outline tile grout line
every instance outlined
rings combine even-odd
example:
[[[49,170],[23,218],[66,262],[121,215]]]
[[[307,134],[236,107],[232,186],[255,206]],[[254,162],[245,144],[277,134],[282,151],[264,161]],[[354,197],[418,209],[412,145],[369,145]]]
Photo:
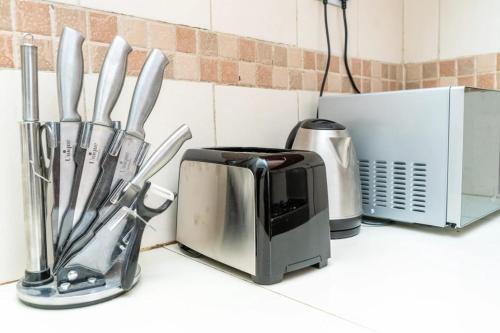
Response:
[[[248,284],[267,291],[271,293],[285,298],[296,303],[306,306],[314,310],[321,312],[325,314],[336,318],[340,320],[345,321],[355,326],[368,330],[372,332],[378,333],[380,332],[364,325],[353,321],[338,315],[332,312],[325,310],[313,305],[304,302],[289,296],[273,290],[266,287],[262,285],[257,284],[249,280],[247,280],[229,271],[219,268],[197,259],[191,257],[185,254],[174,251],[165,246],[164,249],[173,253],[181,256],[223,273],[245,282]]]

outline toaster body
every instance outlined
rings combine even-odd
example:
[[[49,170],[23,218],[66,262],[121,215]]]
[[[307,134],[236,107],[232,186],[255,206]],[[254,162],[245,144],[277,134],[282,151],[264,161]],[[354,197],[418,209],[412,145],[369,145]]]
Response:
[[[328,207],[325,166],[320,157],[316,153],[256,148],[214,148],[188,150],[183,157],[180,169],[177,226],[177,241],[184,247],[249,274],[257,284],[271,284],[281,281],[285,273],[313,265],[319,268],[326,266],[330,253]]]

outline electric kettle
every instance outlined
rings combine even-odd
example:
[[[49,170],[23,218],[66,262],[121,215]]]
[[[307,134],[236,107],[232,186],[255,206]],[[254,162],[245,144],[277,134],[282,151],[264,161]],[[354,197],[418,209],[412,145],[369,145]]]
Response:
[[[355,150],[350,136],[345,126],[332,121],[321,119],[308,119],[299,122],[292,130],[286,142],[286,149],[314,151],[321,156],[325,163],[327,178],[330,231],[331,240],[350,237],[357,235],[360,230],[362,213],[359,165]]]

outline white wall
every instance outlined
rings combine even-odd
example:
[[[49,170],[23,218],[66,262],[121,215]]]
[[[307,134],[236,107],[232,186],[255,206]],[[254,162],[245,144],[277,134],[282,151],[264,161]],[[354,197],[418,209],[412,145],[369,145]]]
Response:
[[[500,44],[498,36],[500,29],[500,0],[478,0],[474,1],[464,0],[404,0],[404,59],[406,63],[433,61],[440,59],[452,59],[460,57],[500,52]]]

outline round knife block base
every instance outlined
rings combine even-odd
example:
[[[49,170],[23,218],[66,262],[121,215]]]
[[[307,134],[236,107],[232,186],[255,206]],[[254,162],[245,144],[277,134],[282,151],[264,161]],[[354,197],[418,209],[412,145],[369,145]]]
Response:
[[[25,304],[36,308],[47,309],[66,309],[84,307],[104,302],[115,298],[127,292],[121,288],[120,281],[120,275],[114,274],[110,276],[106,276],[106,284],[103,286],[72,292],[62,294],[58,292],[57,282],[55,280],[47,284],[33,287],[28,287],[23,284],[23,280],[18,281],[17,286],[17,295],[20,301]],[[140,266],[137,266],[137,270],[132,289],[139,282],[141,274]]]

